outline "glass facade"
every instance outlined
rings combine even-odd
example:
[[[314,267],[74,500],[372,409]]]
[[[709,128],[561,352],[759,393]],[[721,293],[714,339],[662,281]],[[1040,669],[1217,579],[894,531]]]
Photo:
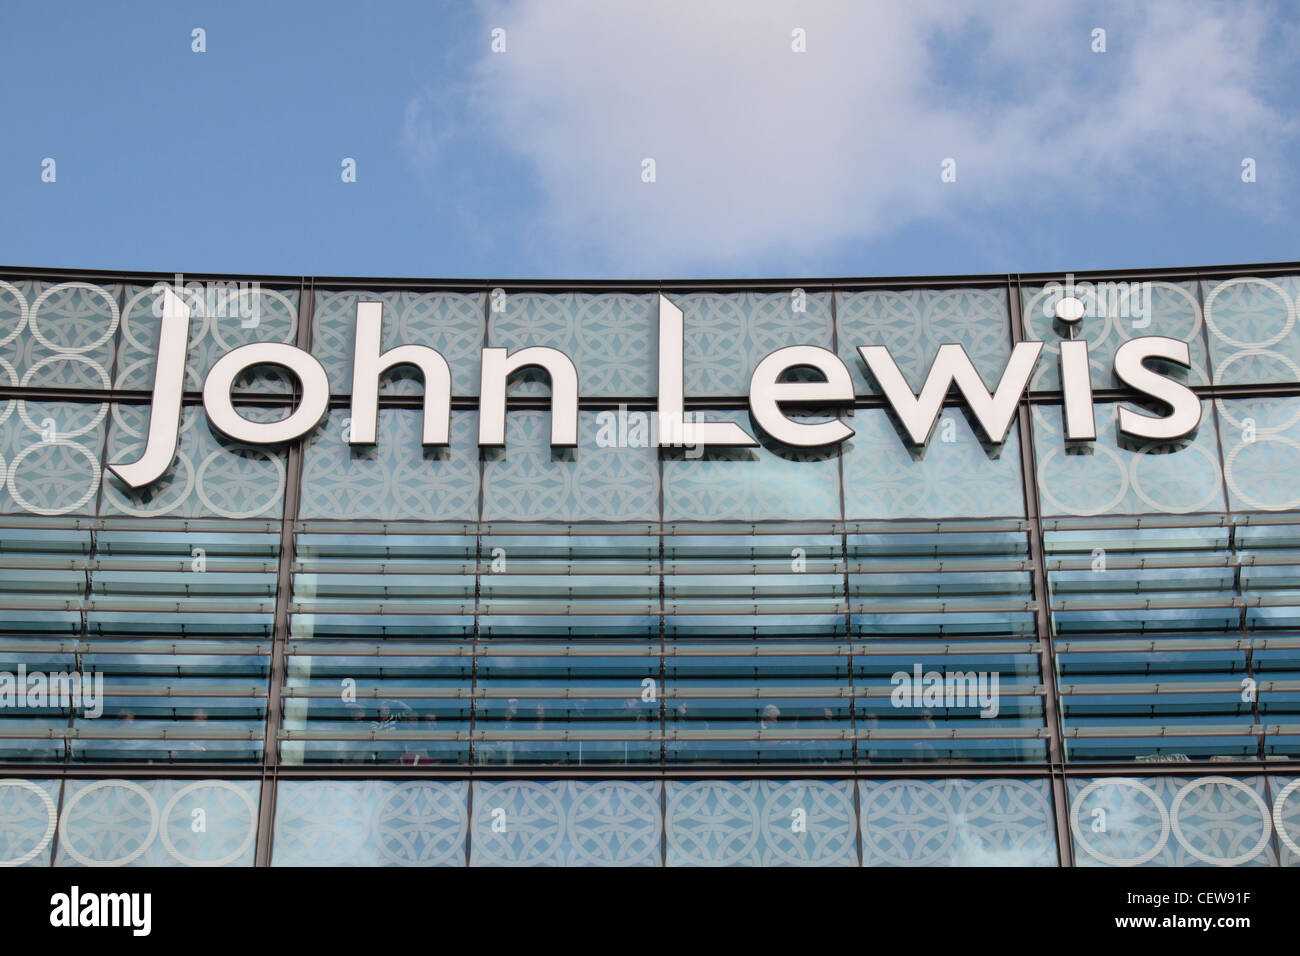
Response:
[[[144,450],[162,317],[152,275],[0,273],[0,864],[17,865],[848,865],[1300,865],[1300,267],[1089,276],[1088,314],[1074,330],[1051,318],[1053,276],[789,283],[453,284],[201,277],[193,296],[177,453],[162,480],[134,490],[106,469]],[[330,379],[330,410],[306,437],[282,445],[250,446],[216,432],[203,410],[203,378],[221,355],[250,342],[291,343],[316,355]],[[959,343],[991,388],[1021,341],[1045,343],[1006,441],[992,444],[953,392],[926,447],[914,447],[856,347],[885,344],[916,392],[942,344]],[[766,354],[790,345],[817,345],[845,361],[857,396],[849,407],[795,409],[802,421],[843,420],[855,433],[837,446],[795,449],[768,438],[746,406],[751,373]],[[349,445],[356,304],[383,302],[383,347],[430,345],[448,359],[453,394],[448,445],[421,447],[423,384],[410,367],[385,374],[374,447]],[[1113,374],[1116,350],[1143,335],[1187,341],[1192,364],[1181,377],[1203,404],[1196,433],[1172,442],[1134,442],[1116,429],[1118,409],[1161,412]],[[478,446],[481,349],[551,346],[574,359],[581,392],[577,448],[552,448],[549,378],[535,368],[511,378],[504,448]],[[755,447],[659,448],[654,438],[661,293],[684,312],[686,411],[754,434]],[[1075,336],[1089,342],[1097,441],[1066,441],[1058,343]],[[282,367],[256,366],[235,380],[232,400],[249,421],[279,421],[299,403],[301,384]],[[52,694],[58,674],[103,680],[93,711]]]

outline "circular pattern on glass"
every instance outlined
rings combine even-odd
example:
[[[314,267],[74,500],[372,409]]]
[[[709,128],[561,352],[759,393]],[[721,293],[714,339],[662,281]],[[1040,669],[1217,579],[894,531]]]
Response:
[[[159,833],[163,846],[171,856],[183,865],[197,867],[211,867],[226,866],[239,860],[252,845],[256,832],[257,808],[251,797],[235,783],[219,780],[202,780],[191,783],[177,791],[166,804],[161,815],[161,825]],[[243,830],[243,838],[233,851],[214,859],[197,859],[180,852],[175,846],[169,831],[171,814],[182,799],[205,789],[232,794],[237,798],[235,805],[237,810],[247,810],[247,822],[221,819],[220,823]]]
[[[1275,283],[1265,279],[1248,277],[1242,277],[1227,280],[1215,287],[1205,299],[1205,321],[1216,338],[1229,345],[1242,349],[1265,349],[1282,341],[1290,333],[1296,322],[1296,308],[1285,291]],[[1227,335],[1214,320],[1214,308],[1218,298],[1230,289],[1236,289],[1228,295],[1230,300],[1239,300],[1262,295],[1258,290],[1266,290],[1274,294],[1280,299],[1285,318],[1280,331],[1271,337],[1258,340],[1240,340]],[[1238,305],[1234,302],[1237,308],[1256,313],[1263,310],[1259,302],[1249,302],[1244,305]],[[1248,289],[1247,284],[1258,288]],[[1244,323],[1237,322],[1236,327]]]
[[[40,515],[60,515],[76,511],[91,500],[99,486],[101,475],[99,463],[96,455],[78,443],[61,439],[29,445],[14,458],[5,482],[12,497],[24,510]],[[36,504],[18,490],[17,480],[20,466],[33,451],[63,448],[74,449],[86,458],[91,467],[91,479],[85,491],[73,501],[57,506]],[[47,466],[38,485],[48,501],[67,501],[74,492],[67,480],[71,468]]]
[[[250,518],[259,516],[275,508],[283,499],[286,476],[285,465],[276,454],[251,446],[239,446],[228,450],[220,449],[210,454],[199,466],[196,478],[196,493],[205,506],[218,515],[230,518]],[[215,462],[220,462],[221,480],[210,487],[205,482],[205,474]],[[275,481],[269,482],[268,470],[252,463],[259,460],[273,465]],[[264,498],[259,504],[259,491]]]
[[[1166,845],[1171,831],[1170,814],[1160,797],[1146,784],[1138,780],[1127,778],[1103,778],[1091,782],[1079,792],[1071,806],[1070,815],[1070,826],[1077,845],[1093,858],[1109,866],[1137,866],[1154,859]],[[1094,794],[1101,794],[1111,787],[1129,791],[1149,801],[1159,820],[1158,834],[1153,827],[1143,827],[1139,836],[1152,840],[1150,847],[1134,856],[1115,856],[1091,845],[1085,837],[1080,819],[1080,811],[1087,799]],[[1131,795],[1119,792],[1110,800],[1111,808],[1100,807],[1112,818],[1116,811],[1131,801]]]
[[[1175,453],[1162,455],[1149,452],[1155,445],[1144,446],[1132,455],[1129,468],[1132,489],[1147,506],[1156,512],[1177,514],[1202,511],[1215,504],[1221,504],[1221,478],[1218,460],[1212,452],[1198,444],[1192,443],[1180,448],[1179,452],[1196,452],[1208,462],[1206,469],[1197,472],[1187,467],[1184,462],[1174,462]],[[1156,470],[1166,473],[1157,475],[1151,485],[1155,488],[1189,493],[1187,500],[1159,501],[1145,490],[1139,478],[1144,461],[1149,467],[1162,466]],[[1198,478],[1208,481],[1207,487],[1195,498],[1196,489],[1186,487]]]
[[[68,282],[53,286],[41,294],[31,308],[29,324],[32,335],[45,348],[67,355],[85,353],[101,347],[111,340],[117,328],[120,316],[115,298],[101,287],[83,282]],[[37,320],[43,306],[56,294],[65,294],[68,299],[75,300],[76,289],[103,297],[109,308],[111,318],[99,337],[76,346],[55,344],[45,337]],[[81,334],[72,323],[81,320],[97,324],[103,320],[95,311],[82,308],[78,313],[60,316],[61,328],[71,330],[72,336],[77,342],[90,337],[86,334]],[[83,294],[82,299],[87,301],[91,296]]]
[[[1285,803],[1300,786],[1300,777],[1285,786],[1275,797],[1272,817],[1274,827],[1283,844],[1294,854],[1300,857],[1300,846],[1288,830],[1284,822]]]
[[[44,831],[30,850],[10,859],[0,859],[0,866],[21,866],[36,858],[49,844],[56,829],[57,811],[54,802],[45,789],[33,782],[20,779],[0,779],[0,806],[7,802],[7,795],[2,791],[10,791],[15,803],[23,799],[23,794],[35,796],[36,800],[26,799],[31,805],[32,828],[27,832],[35,832],[43,813],[45,818]],[[16,811],[10,807],[5,807],[4,821],[5,827],[13,827],[15,822],[23,820],[26,815],[22,810]]]
[[[65,804],[59,825],[60,847],[69,857],[85,866],[124,866],[141,857],[153,842],[159,828],[159,814],[157,806],[150,794],[141,786],[129,780],[105,780],[93,782],[74,794]],[[138,845],[131,847],[132,838],[138,839]],[[84,805],[80,817],[76,810]],[[147,812],[147,827],[142,826]]]
[[[380,797],[370,822],[372,840],[379,854],[387,864],[405,866],[434,866],[463,865],[466,822],[463,812],[466,796],[465,789],[454,785],[410,782],[393,785]]]
[[[10,331],[0,338],[0,347],[7,345],[21,334],[28,321],[28,304],[25,296],[15,285],[0,279],[0,293],[6,293],[14,298],[17,308],[18,320]]]
[[[1237,866],[1255,859],[1268,843],[1271,833],[1271,817],[1263,798],[1249,785],[1233,778],[1215,776],[1198,778],[1189,782],[1180,789],[1172,802],[1171,811],[1173,831],[1179,842],[1192,856],[1204,862],[1220,866]],[[1206,791],[1203,799],[1207,802],[1217,793],[1227,803],[1230,799],[1226,795],[1230,792],[1244,793],[1260,814],[1262,824],[1258,840],[1253,848],[1233,856],[1225,857],[1213,856],[1203,851],[1192,843],[1183,831],[1179,812],[1188,795],[1205,788],[1213,788]],[[1215,815],[1220,818],[1225,812],[1220,808]]]
[[[1254,442],[1234,444],[1229,450],[1225,459],[1225,478],[1231,493],[1248,507],[1263,511],[1282,511],[1300,507],[1300,493],[1279,501],[1266,501],[1245,490],[1239,478],[1247,478],[1245,474],[1239,476],[1239,459],[1249,450],[1259,453],[1261,449],[1271,445],[1285,446],[1297,453],[1282,460],[1273,462],[1249,476],[1252,491],[1259,492],[1265,484],[1281,494],[1292,493],[1299,487],[1295,480],[1296,471],[1300,464],[1300,443],[1286,436],[1258,436]]]
[[[864,857],[879,865],[923,866],[940,864],[950,859],[957,834],[955,814],[940,786],[924,781],[897,780],[862,788],[861,826]]]

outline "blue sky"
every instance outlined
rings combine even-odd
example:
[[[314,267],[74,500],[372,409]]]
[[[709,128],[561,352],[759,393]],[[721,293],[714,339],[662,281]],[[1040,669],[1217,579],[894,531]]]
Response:
[[[1300,8],[1288,3],[762,3],[342,3],[190,2],[63,5],[7,0],[0,11],[0,87],[6,126],[0,157],[0,264],[19,266],[366,276],[638,278],[962,274],[1299,260]],[[343,158],[356,159],[357,182],[341,181]],[[206,30],[206,53],[191,51],[193,28]],[[955,160],[956,182],[941,181],[943,160]],[[56,182],[42,182],[43,159],[54,159]],[[1093,30],[1105,29],[1106,52],[1093,52]],[[493,29],[505,30],[505,51],[492,52]],[[1255,160],[1255,182],[1242,182],[1244,159]],[[643,182],[644,159],[655,160],[655,182]]]

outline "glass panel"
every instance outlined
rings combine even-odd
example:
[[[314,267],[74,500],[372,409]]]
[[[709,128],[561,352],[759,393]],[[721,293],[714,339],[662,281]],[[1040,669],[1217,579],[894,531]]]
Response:
[[[660,688],[658,537],[633,534],[577,534],[572,528],[564,535],[484,535],[480,547],[480,604],[474,761],[481,764],[618,765],[660,761],[663,695]]]
[[[1300,275],[1268,277],[1243,277],[1206,281],[1204,290],[1206,319],[1214,361],[1214,383],[1228,385],[1273,382],[1300,383],[1300,331],[1296,323],[1300,299]]]
[[[84,610],[85,634],[75,648],[82,670],[103,680],[102,714],[73,712],[69,750],[73,761],[150,763],[256,761],[262,757],[279,546],[279,533],[101,531],[97,533]]]
[[[844,588],[839,535],[746,535],[730,532],[665,539],[665,655],[666,759],[673,763],[848,763],[853,752],[848,648],[844,636]]]
[[[473,535],[415,535],[299,534],[297,544],[284,705],[283,759],[287,763],[347,762],[416,765],[469,762],[475,596]]]
[[[671,294],[667,297],[684,312],[684,391],[687,396],[706,398],[747,396],[752,372],[765,356],[782,347],[798,345],[814,345],[833,351],[834,343],[829,292],[783,293],[748,292]],[[803,368],[792,371],[790,381],[821,381],[819,374]]]
[[[578,448],[553,450],[550,443],[551,412],[519,410],[508,413],[505,448],[485,450],[483,512],[484,521],[509,520],[533,521],[658,520],[659,510],[659,484],[657,450],[647,442],[629,441],[619,431],[615,412],[580,412]]]
[[[1215,403],[1219,415],[1224,454],[1224,470],[1232,509],[1242,511],[1293,511],[1300,507],[1300,483],[1295,479],[1300,470],[1300,398],[1261,397],[1246,399],[1218,399]]]
[[[857,394],[879,394],[876,384],[857,350],[858,346],[885,345],[914,391],[919,393],[940,345],[954,343],[962,345],[986,383],[994,387],[1002,374],[1011,353],[1009,314],[1006,289],[961,288],[957,289],[927,289],[851,291],[836,291],[836,317],[839,355],[852,372]]]
[[[1001,446],[981,442],[964,415],[947,408],[941,416],[929,445],[921,451],[911,450],[884,409],[857,409],[846,421],[857,433],[843,445],[845,517],[851,519],[1014,516],[1024,514],[1018,429],[1013,426]]]
[[[721,447],[674,449],[664,453],[664,521],[696,521],[840,518],[839,469],[836,449],[793,449],[773,444],[762,444],[755,447],[725,448]],[[735,422],[753,436],[762,435],[746,411],[703,411],[699,420]],[[810,420],[826,417],[813,415]]]
[[[55,866],[252,866],[260,789],[258,781],[206,779],[192,780],[85,780],[71,779],[65,782]]]
[[[484,295],[478,292],[348,291],[318,290],[315,295],[312,351],[327,370],[332,394],[351,394],[357,303],[362,302],[382,302],[381,348],[385,351],[403,345],[423,345],[437,350],[449,364],[452,378],[452,393],[457,396],[476,396],[479,391],[480,351],[484,345]],[[381,395],[422,395],[424,389],[418,373],[408,367],[391,370],[381,377]]]
[[[114,285],[103,286],[78,281],[59,283],[32,280],[13,282],[0,280],[0,369],[8,377],[0,382],[11,387],[92,389],[105,391],[110,387],[114,345],[119,323],[121,287]]]
[[[427,520],[477,520],[479,504],[479,473],[476,412],[453,412],[449,447],[421,449],[422,413],[416,410],[390,409],[380,410],[376,445],[364,449],[347,445],[348,411],[335,408],[305,441],[300,512],[302,518],[422,519]]]
[[[1266,800],[1263,777],[1160,777],[1070,778],[1070,820],[1077,866],[1274,866],[1277,861],[1273,847],[1271,814]]]
[[[1049,781],[1043,780],[990,779],[976,780],[948,779],[933,780],[860,780],[863,866],[1057,866],[1057,850]]]
[[[42,402],[17,399],[9,401],[0,416],[0,469],[6,477],[0,495],[0,512],[43,515],[94,514],[101,477],[100,463],[108,405],[59,402]]]
[[[1060,389],[1059,344],[1063,339],[1078,338],[1087,340],[1094,388],[1116,387],[1122,384],[1114,377],[1114,355],[1122,343],[1145,336],[1164,336],[1188,342],[1192,364],[1186,379],[1191,386],[1210,384],[1201,311],[1195,282],[1129,281],[1095,283],[1079,280],[1073,294],[1084,302],[1085,314],[1072,330],[1055,318],[1055,306],[1063,290],[1040,287],[1022,289],[1025,340],[1043,340],[1044,347],[1029,387],[1032,391]]]
[[[1296,797],[1300,789],[1300,777],[1269,777],[1266,782],[1272,797],[1272,813],[1277,838],[1280,844],[1281,864],[1285,866],[1300,866],[1300,797]]]
[[[856,866],[858,861],[853,782],[848,780],[718,780],[684,781],[666,781],[667,866]]]
[[[298,289],[291,288],[273,289],[254,281],[218,280],[186,283],[183,298],[191,310],[185,389],[199,392],[210,368],[219,358],[238,347],[256,342],[296,343],[299,308]],[[121,332],[117,347],[115,387],[121,389],[151,390],[154,382],[162,314],[161,293],[152,286],[128,285]],[[250,393],[290,394],[295,388],[295,379],[288,371],[277,367],[254,367],[235,379],[234,390]]]
[[[1068,757],[1075,760],[1114,759],[1158,762],[1221,758],[1250,759],[1260,757],[1255,693],[1242,693],[1251,680],[1251,641],[1244,636],[1229,529],[1186,527],[1178,528],[1126,528],[1047,532],[1045,537],[1063,716]]]
[[[493,294],[489,328],[490,345],[516,351],[529,346],[545,346],[557,349],[572,359],[579,372],[580,394],[586,397],[645,397],[657,395],[658,301],[655,295],[616,293],[511,293]],[[521,372],[510,392],[515,395],[548,395],[546,372],[531,368]]]
[[[1037,462],[1037,479],[1043,515],[1164,514],[1216,511],[1224,509],[1222,473],[1210,401],[1203,401],[1201,423],[1193,437],[1169,443],[1148,442],[1130,445],[1117,434],[1116,405],[1100,403],[1095,410],[1097,440],[1074,447],[1065,442],[1060,405],[1034,405],[1032,414]]]
[[[280,780],[277,792],[272,866],[464,866],[469,784],[465,781],[422,781]]]
[[[55,780],[30,780],[7,778],[0,780],[0,866],[49,866],[57,821],[57,804],[61,782]]]
[[[142,489],[132,489],[110,472],[105,482],[101,512],[106,515],[249,518],[281,518],[286,484],[286,455],[283,448],[247,445],[233,441],[212,430],[199,406],[186,406],[183,411],[176,456],[160,480]],[[135,462],[143,452],[151,414],[149,406],[114,404],[109,427],[108,462]],[[286,409],[239,405],[239,415],[252,421],[267,422],[283,419]]]
[[[912,533],[901,527],[888,533],[848,535],[850,626],[854,644],[854,687],[858,758],[865,762],[972,760],[1033,761],[1046,759],[1046,739],[1027,536],[1022,531]]]
[[[471,866],[661,866],[660,782],[630,781],[569,781],[476,781],[474,785],[474,825],[471,854]]]

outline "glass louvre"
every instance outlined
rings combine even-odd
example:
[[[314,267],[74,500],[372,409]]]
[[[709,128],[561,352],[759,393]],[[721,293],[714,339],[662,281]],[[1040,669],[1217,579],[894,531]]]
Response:
[[[433,535],[413,532],[382,535],[332,533],[309,530],[313,525],[304,522],[296,537],[290,632],[283,702],[282,758],[290,764],[330,762],[419,764],[468,763],[471,728],[476,545],[474,535]]]
[[[853,759],[852,705],[841,536],[836,534],[685,535],[664,540],[666,761],[673,763],[845,763]]]
[[[859,758],[865,761],[1010,760],[1044,760],[1047,736],[1041,699],[1044,692],[1036,637],[1028,537],[1023,522],[990,523],[979,531],[924,532],[903,524],[847,536],[850,625],[854,644],[855,700]]]
[[[1227,756],[1242,758],[1260,755],[1256,709],[1243,691],[1251,677],[1249,645],[1243,627],[1235,556],[1229,548],[1230,529],[1195,527],[1046,532],[1045,541],[1061,685],[1062,711],[1069,753],[1076,759],[1126,758],[1158,761]]]
[[[659,537],[636,527],[595,528],[569,525],[565,534],[484,533],[480,545],[480,606],[475,725],[475,762],[482,765],[551,764],[563,765],[644,764],[659,761],[661,728],[659,632],[660,586],[657,565]]]
[[[213,282],[216,297],[195,299],[176,454],[160,482],[132,491],[107,468],[144,450],[160,322],[152,284],[139,277],[0,280],[0,473],[0,862],[34,865],[325,865],[1297,865],[1300,861],[1300,567],[1300,379],[1294,342],[1300,293],[1294,268],[1243,276],[1216,270],[1111,277],[1074,334],[1089,341],[1098,439],[1086,447],[1064,441],[1058,355],[1066,331],[1045,312],[1051,278],[851,282],[792,290],[753,282],[664,289],[684,313],[686,411],[754,435],[754,447],[656,448],[657,286],[507,288],[499,304],[486,284]],[[298,344],[324,364],[333,394],[327,415],[301,442],[262,447],[227,439],[210,426],[198,394],[208,368],[231,348],[253,341]],[[1016,341],[1046,345],[1005,442],[990,444],[954,391],[926,448],[912,448],[856,347],[887,344],[912,389],[920,389],[939,344],[960,342],[987,385],[995,385]],[[745,405],[750,377],[762,357],[786,345],[819,345],[846,362],[858,397],[844,409],[786,407],[795,421],[843,420],[855,433],[838,446],[794,449],[769,439]],[[383,303],[383,346],[430,345],[448,358],[454,395],[448,447],[421,449],[423,383],[407,369],[385,374],[375,446],[350,446],[353,325],[360,301]],[[1118,409],[1163,414],[1112,376],[1116,350],[1147,334],[1187,341],[1203,419],[1186,440],[1139,443],[1118,436]],[[504,448],[478,448],[480,348],[564,350],[579,369],[578,447],[552,449],[549,378],[533,369],[511,379]],[[235,380],[238,413],[255,422],[280,421],[297,405],[299,384],[281,368],[257,366]],[[100,713],[50,698],[8,702],[18,673],[101,677]],[[1091,829],[1097,811],[1149,822],[1123,836]],[[183,826],[197,800],[210,813],[208,838]],[[807,837],[792,838],[790,812],[807,809]]]

